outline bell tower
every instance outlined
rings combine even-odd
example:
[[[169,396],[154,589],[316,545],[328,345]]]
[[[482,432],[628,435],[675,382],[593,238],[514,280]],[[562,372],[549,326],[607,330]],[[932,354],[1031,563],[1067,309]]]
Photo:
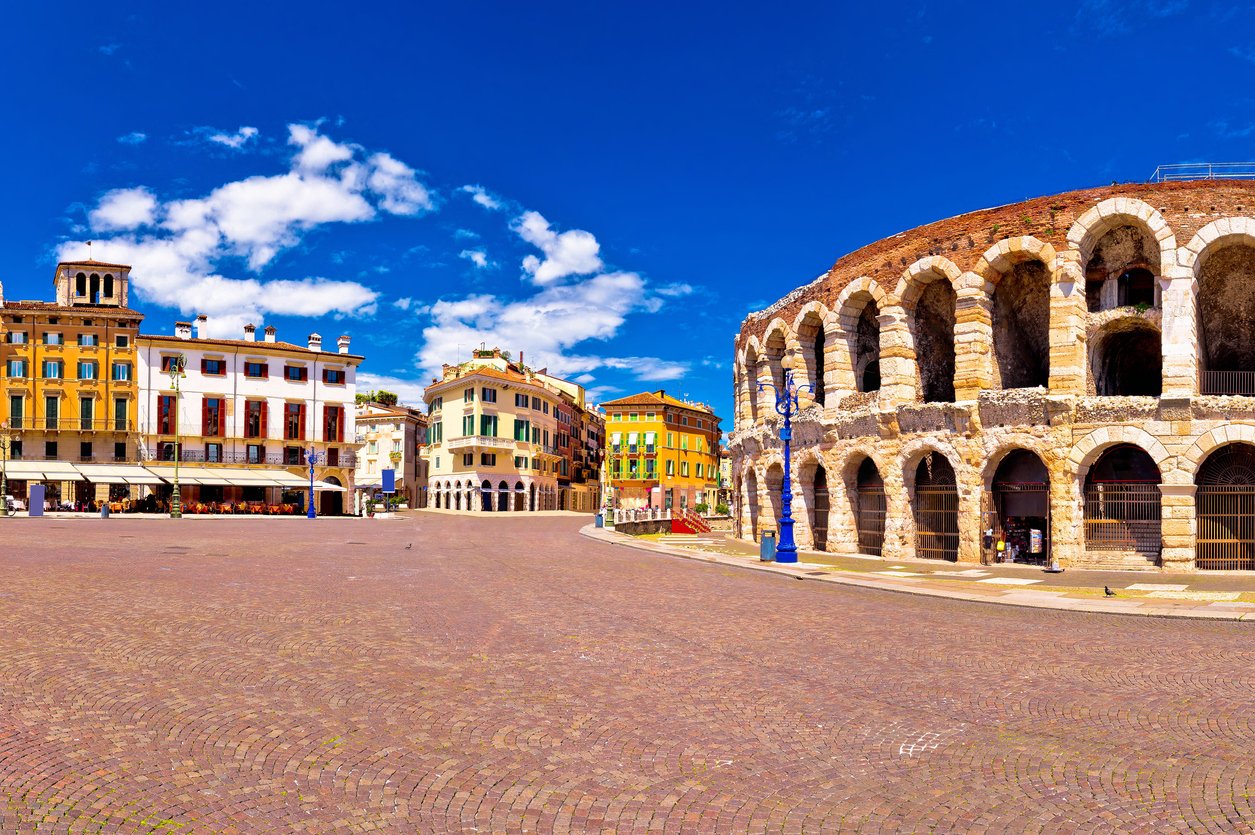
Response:
[[[54,281],[56,301],[58,305],[70,307],[90,306],[124,308],[128,307],[130,265],[113,264],[91,260],[59,263]]]

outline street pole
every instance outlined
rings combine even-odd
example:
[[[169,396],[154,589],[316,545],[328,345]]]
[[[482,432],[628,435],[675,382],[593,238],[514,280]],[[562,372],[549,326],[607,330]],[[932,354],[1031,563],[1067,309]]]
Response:
[[[180,409],[180,381],[186,362],[186,355],[180,354],[172,360],[170,370],[171,383],[175,393],[174,416],[175,437],[174,454],[174,477],[170,515],[171,518],[182,518],[182,510],[179,479],[179,468],[181,453],[179,417]]]
[[[776,561],[782,563],[797,563],[797,550],[793,533],[794,522],[791,512],[791,416],[798,407],[798,398],[803,389],[809,389],[812,394],[814,390],[812,384],[795,385],[791,369],[785,372],[784,379],[783,392],[771,383],[758,383],[759,392],[770,387],[775,394],[775,406],[777,411],[785,419],[780,434],[783,447],[782,513],[778,523],[780,529],[776,549]]]
[[[7,421],[0,425],[0,503],[4,514],[8,513],[7,474],[7,456],[10,446],[11,436],[9,432],[9,425]]]
[[[310,488],[309,493],[309,502],[307,512],[307,518],[312,520],[316,518],[314,481],[315,465],[319,462],[320,456],[315,450],[314,446],[311,444],[305,454],[307,462],[309,466]]]

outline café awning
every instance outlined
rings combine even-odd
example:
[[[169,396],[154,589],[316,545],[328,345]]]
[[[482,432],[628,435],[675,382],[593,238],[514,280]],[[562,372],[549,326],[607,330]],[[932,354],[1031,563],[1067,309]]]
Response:
[[[80,477],[92,483],[107,484],[146,485],[163,483],[163,478],[142,466],[131,464],[79,464],[75,465]]]

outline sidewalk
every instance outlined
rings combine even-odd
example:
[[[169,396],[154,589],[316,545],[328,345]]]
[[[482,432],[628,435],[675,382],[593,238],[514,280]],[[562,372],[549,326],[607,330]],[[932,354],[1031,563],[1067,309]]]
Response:
[[[797,564],[761,563],[757,545],[716,533],[695,536],[671,535],[635,537],[588,525],[580,533],[598,540],[657,553],[774,573],[798,579],[979,602],[1083,612],[1222,620],[1255,620],[1255,573],[1174,573],[1072,569],[1052,575],[1035,566],[955,564],[926,560],[894,560],[799,550]],[[1105,587],[1116,593],[1108,597]]]

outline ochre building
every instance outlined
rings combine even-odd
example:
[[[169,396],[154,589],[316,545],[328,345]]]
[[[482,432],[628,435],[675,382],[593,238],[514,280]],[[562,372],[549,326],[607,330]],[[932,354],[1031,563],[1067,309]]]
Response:
[[[744,321],[735,345],[734,513],[740,537],[756,538],[779,519],[783,464],[772,391],[757,392],[758,381],[782,384],[786,372],[817,387],[793,422],[794,529],[800,546],[840,552],[978,562],[996,561],[1209,570],[1255,570],[1255,183],[1223,179],[1088,189],[961,215],[881,240],[841,258],[828,272]]]
[[[714,505],[719,484],[720,420],[708,405],[683,401],[658,390],[638,394],[603,403],[608,438],[607,459],[612,494],[607,503],[614,508],[695,508],[698,504]]]

